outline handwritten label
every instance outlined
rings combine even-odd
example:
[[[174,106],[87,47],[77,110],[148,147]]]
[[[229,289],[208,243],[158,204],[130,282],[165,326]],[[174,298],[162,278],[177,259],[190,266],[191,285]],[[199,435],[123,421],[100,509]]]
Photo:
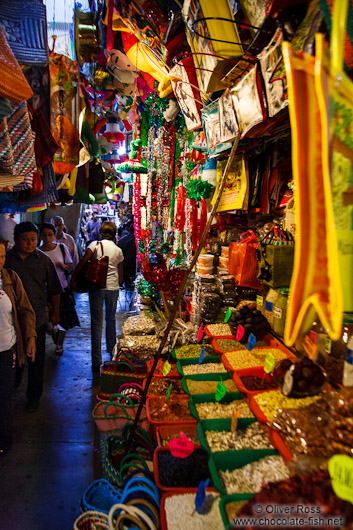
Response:
[[[256,343],[256,337],[252,334],[254,333],[250,333],[249,337],[248,338],[247,347],[248,351],[251,351],[254,347]]]
[[[245,331],[245,329],[242,325],[238,325],[237,329],[236,338],[237,341],[240,341],[244,335]]]
[[[171,370],[171,365],[168,360],[166,360],[163,367],[163,376],[167,376]]]
[[[273,354],[272,353],[268,353],[266,356],[264,366],[264,371],[267,373],[273,372],[273,371],[275,367],[275,358]]]
[[[202,363],[205,357],[205,345],[203,345],[200,353],[199,360],[199,364],[203,364]]]
[[[218,402],[222,400],[226,394],[226,388],[222,380],[220,380],[217,385],[215,396],[216,401]]]
[[[197,342],[200,342],[202,340],[203,336],[203,323],[201,323],[198,331],[197,338]]]
[[[257,295],[256,298],[256,302],[257,306],[262,307],[263,305],[263,297],[259,295]]]
[[[340,499],[350,501],[348,502],[353,503],[353,459],[347,455],[333,455],[328,462],[328,470],[330,475],[332,487],[334,492]]]
[[[229,308],[228,308],[225,315],[224,322],[225,323],[227,323],[229,320],[232,314],[232,310]]]
[[[233,411],[232,413],[231,428],[231,432],[234,434],[237,429],[238,419],[241,415],[241,412],[239,411]]]
[[[206,494],[206,489],[209,483],[210,479],[206,479],[205,481],[200,481],[199,486],[198,484],[197,492],[195,498],[195,507],[196,511],[200,514],[203,512],[204,504],[205,506]]]
[[[332,342],[330,338],[328,338],[326,339],[325,348],[325,352],[328,354],[332,353],[331,352],[332,346]]]
[[[180,434],[180,438],[174,438],[169,441],[169,445],[170,451],[173,456],[177,458],[186,458],[192,454],[194,450],[195,446],[193,442],[188,438],[186,438],[184,433],[181,430]]]
[[[169,387],[165,396],[166,401],[169,397],[171,393],[172,389],[172,383],[170,383]]]

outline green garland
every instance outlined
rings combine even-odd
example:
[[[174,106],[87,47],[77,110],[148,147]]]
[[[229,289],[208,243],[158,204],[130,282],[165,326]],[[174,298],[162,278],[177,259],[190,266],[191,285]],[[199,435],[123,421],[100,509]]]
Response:
[[[211,195],[213,187],[208,181],[196,180],[190,180],[186,185],[186,194],[188,198],[193,199],[199,203],[202,199],[208,199]]]

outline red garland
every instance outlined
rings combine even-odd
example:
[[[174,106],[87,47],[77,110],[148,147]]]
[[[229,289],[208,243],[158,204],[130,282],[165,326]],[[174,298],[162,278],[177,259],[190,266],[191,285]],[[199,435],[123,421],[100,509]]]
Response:
[[[193,199],[190,200],[191,206],[191,224],[192,232],[191,236],[192,242],[192,251],[195,252],[197,248],[198,230],[198,211],[196,201]]]
[[[175,228],[179,230],[181,233],[184,229],[185,221],[185,207],[186,195],[186,191],[184,186],[180,185],[178,188],[178,194],[177,205],[175,221]]]
[[[205,199],[203,197],[201,200],[201,209],[200,224],[199,241],[200,243],[201,238],[207,223],[207,203]]]

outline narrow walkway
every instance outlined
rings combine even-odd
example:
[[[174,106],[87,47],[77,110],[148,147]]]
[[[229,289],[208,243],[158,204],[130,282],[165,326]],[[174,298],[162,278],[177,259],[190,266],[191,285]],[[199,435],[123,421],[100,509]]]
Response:
[[[90,357],[90,320],[88,294],[79,294],[77,298],[77,310],[81,323],[81,328],[76,327],[68,332],[65,340],[63,357],[57,357],[51,336],[47,336],[47,350],[44,391],[38,411],[31,413],[25,413],[27,373],[24,373],[22,383],[16,392],[15,399],[14,444],[8,454],[0,460],[0,528],[4,530],[71,530],[74,521],[80,513],[80,500],[85,489],[94,479],[94,466],[95,462],[93,444],[93,424],[91,413],[99,386],[99,377],[92,375]],[[117,322],[117,333],[119,334],[126,315],[124,301],[118,305]],[[109,355],[103,352],[103,359],[108,361]]]

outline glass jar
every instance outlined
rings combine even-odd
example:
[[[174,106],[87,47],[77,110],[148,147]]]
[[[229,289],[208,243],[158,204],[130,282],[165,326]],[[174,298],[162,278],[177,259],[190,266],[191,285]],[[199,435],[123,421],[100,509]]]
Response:
[[[279,288],[279,295],[275,303],[273,311],[273,329],[276,334],[283,338],[286,318],[289,290],[288,288]]]
[[[279,295],[279,291],[275,289],[271,288],[270,288],[266,297],[265,306],[265,310],[264,314],[271,327],[272,329],[273,327],[273,309]]]

